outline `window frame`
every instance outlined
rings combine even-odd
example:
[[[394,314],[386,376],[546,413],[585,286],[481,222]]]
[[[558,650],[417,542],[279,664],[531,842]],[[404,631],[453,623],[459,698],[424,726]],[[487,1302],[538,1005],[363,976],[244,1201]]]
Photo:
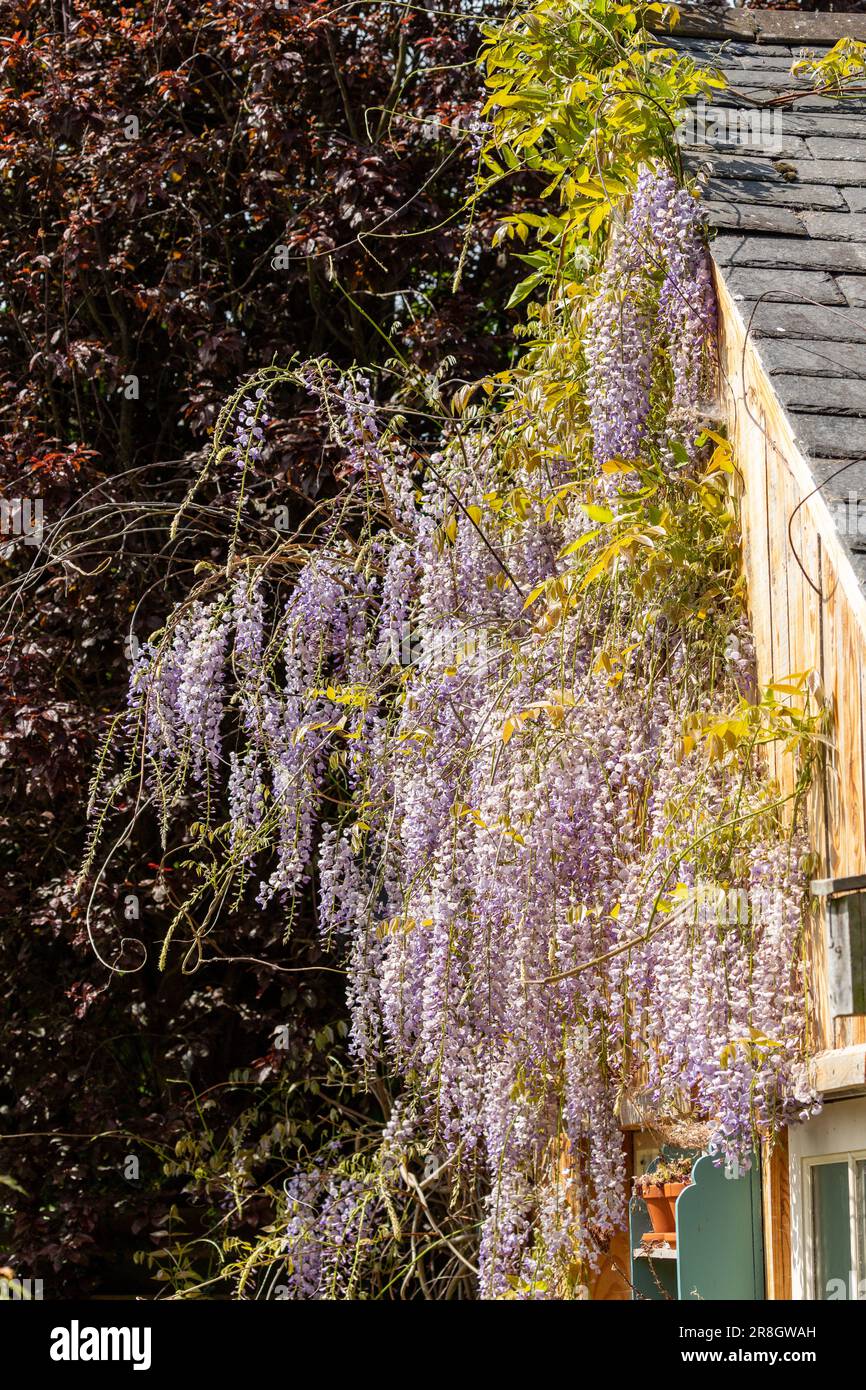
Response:
[[[866,1158],[866,1090],[836,1099],[828,1097],[820,1114],[803,1123],[790,1126],[788,1130],[788,1166],[789,1186],[791,1298],[796,1301],[814,1301],[815,1251],[813,1245],[812,1192],[811,1169],[820,1163],[849,1161],[849,1156]],[[859,1278],[866,1278],[866,1268],[861,1268]],[[866,1249],[862,1249],[860,1259],[866,1262]],[[769,1216],[765,1207],[765,1222]]]
[[[810,1301],[827,1301],[819,1298],[816,1286],[816,1246],[814,1220],[814,1186],[811,1173],[817,1168],[845,1162],[848,1170],[848,1227],[855,1285],[858,1292],[866,1281],[866,1254],[857,1204],[859,1187],[863,1186],[863,1194],[866,1199],[866,1178],[858,1175],[857,1162],[866,1163],[866,1147],[860,1150],[853,1149],[803,1158],[805,1251],[806,1298]],[[846,1299],[851,1297],[850,1270],[846,1288]]]

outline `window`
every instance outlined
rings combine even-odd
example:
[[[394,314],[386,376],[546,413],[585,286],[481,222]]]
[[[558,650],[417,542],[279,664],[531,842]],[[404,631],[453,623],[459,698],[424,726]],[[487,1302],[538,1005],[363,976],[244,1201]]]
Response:
[[[808,1246],[809,1298],[816,1300],[866,1299],[866,1151],[824,1156],[805,1160],[806,1209],[808,1225]]]
[[[789,1163],[791,1295],[794,1300],[837,1300],[855,1298],[866,1301],[866,1094],[851,1099],[826,1096],[823,1112],[803,1124],[792,1125],[788,1131]],[[783,1242],[777,1256],[784,1261]]]

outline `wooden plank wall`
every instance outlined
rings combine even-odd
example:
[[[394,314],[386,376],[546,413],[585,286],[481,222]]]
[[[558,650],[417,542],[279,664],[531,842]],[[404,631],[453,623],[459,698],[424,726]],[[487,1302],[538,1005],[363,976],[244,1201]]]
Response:
[[[717,269],[716,282],[720,313],[720,367],[722,400],[742,479],[743,556],[761,685],[792,673],[814,670],[820,678],[821,695],[830,713],[832,745],[810,795],[807,814],[811,843],[819,858],[818,877],[838,877],[866,873],[866,731],[864,727],[864,680],[866,676],[866,602],[824,499],[794,439],[791,426],[773,390],[737,306]],[[810,929],[808,976],[815,1052],[866,1041],[866,1016],[830,1019],[827,1006],[823,920],[817,916]],[[790,758],[775,752],[771,767],[785,792],[794,787]]]
[[[770,1300],[790,1300],[792,1296],[792,1278],[790,1214],[789,1152],[787,1131],[783,1131],[772,1149],[764,1147],[762,1154],[762,1194],[766,1298]]]

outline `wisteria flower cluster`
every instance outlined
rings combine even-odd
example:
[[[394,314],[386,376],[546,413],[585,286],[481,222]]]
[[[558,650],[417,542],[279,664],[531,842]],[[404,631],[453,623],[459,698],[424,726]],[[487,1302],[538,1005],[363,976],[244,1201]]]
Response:
[[[412,1104],[412,1144],[443,1155],[454,1181],[484,1194],[476,1273],[482,1297],[536,1297],[574,1289],[626,1217],[627,1186],[619,1117],[624,1100],[638,1096],[659,1114],[709,1120],[718,1159],[749,1166],[757,1137],[813,1113],[817,1100],[805,1082],[802,961],[803,838],[781,830],[778,793],[743,746],[714,759],[682,736],[687,716],[756,697],[749,633],[719,565],[734,565],[720,513],[663,466],[679,407],[695,408],[713,308],[693,200],[665,173],[646,169],[603,271],[586,345],[591,443],[563,391],[545,402],[531,376],[510,386],[504,410],[450,411],[426,463],[382,423],[370,381],[312,362],[292,378],[316,394],[344,463],[345,490],[286,594],[283,568],[242,564],[222,593],[201,595],[178,612],[133,671],[128,726],[146,760],[152,793],[167,808],[197,788],[209,845],[222,835],[227,863],[213,889],[291,904],[312,891],[322,944],[346,965],[351,1049],[361,1075],[395,1077]],[[329,1160],[298,1172],[287,1190],[285,1253],[295,1297],[352,1296],[360,1251],[382,1215],[382,1171],[399,1175],[407,1136],[396,1122],[382,1140],[390,1156],[373,1185]],[[696,892],[707,881],[742,890],[759,909],[731,919],[698,910]],[[634,498],[646,500],[646,530],[607,531]],[[707,461],[691,434],[680,472],[691,478]],[[660,386],[655,359],[662,343],[671,374]],[[246,449],[258,428],[245,401]],[[679,527],[674,548],[656,560],[665,535]],[[598,467],[623,458],[627,479]]]
[[[613,234],[597,292],[587,308],[589,322],[586,337],[589,410],[597,463],[602,464],[616,457],[637,458],[650,426],[651,403],[662,394],[651,389],[660,372],[671,375],[668,405],[695,414],[708,370],[708,350],[714,336],[716,308],[708,255],[703,237],[700,205],[690,192],[678,185],[669,171],[643,168],[626,216]]]
[[[255,397],[244,397],[237,412],[235,433],[232,445],[232,458],[238,471],[242,473],[249,467],[254,467],[261,462],[263,453],[265,430],[270,421],[267,409],[267,399],[265,390],[260,387],[255,390]]]

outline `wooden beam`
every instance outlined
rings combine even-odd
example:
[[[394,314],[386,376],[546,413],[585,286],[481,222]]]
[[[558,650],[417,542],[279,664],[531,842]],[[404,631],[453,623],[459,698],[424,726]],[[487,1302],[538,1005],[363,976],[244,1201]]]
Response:
[[[792,1277],[790,1235],[789,1153],[787,1131],[782,1131],[772,1150],[764,1146],[762,1150],[762,1191],[765,1273],[765,1297],[770,1300],[790,1300],[792,1296]]]
[[[835,1098],[866,1094],[866,1045],[862,1043],[824,1052],[813,1058],[809,1068],[810,1083],[825,1096]]]

